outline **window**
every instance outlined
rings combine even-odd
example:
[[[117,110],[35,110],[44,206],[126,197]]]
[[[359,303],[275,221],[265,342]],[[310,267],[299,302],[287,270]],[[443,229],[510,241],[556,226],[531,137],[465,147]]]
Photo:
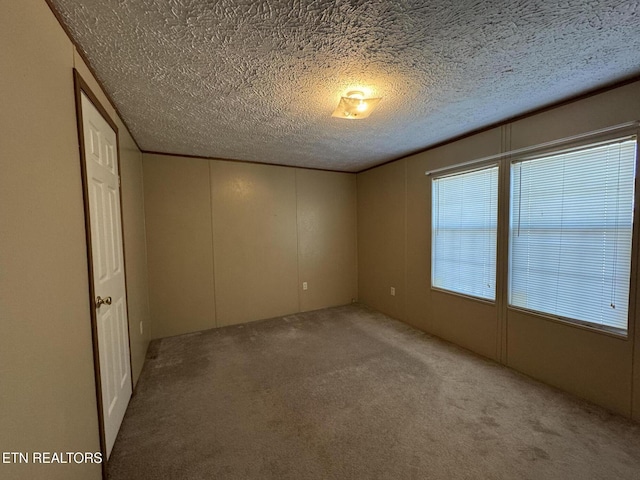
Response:
[[[629,299],[636,146],[636,139],[626,139],[513,163],[511,168],[509,298],[510,305],[614,330],[627,332]]]
[[[438,288],[484,299],[495,300],[496,257],[498,174],[498,166],[433,178],[432,186],[432,285]]]

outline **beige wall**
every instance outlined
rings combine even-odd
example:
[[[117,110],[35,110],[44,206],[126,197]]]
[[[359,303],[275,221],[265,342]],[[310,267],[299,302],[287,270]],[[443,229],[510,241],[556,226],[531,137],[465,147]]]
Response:
[[[358,208],[358,270],[359,300],[395,318],[405,319],[405,233],[406,217],[405,213],[406,203],[406,160],[400,160],[357,176]],[[395,296],[390,296],[391,287],[395,287]]]
[[[211,167],[211,191],[214,232],[215,281],[217,300],[216,310],[219,316],[219,326],[278,316],[298,311],[298,296],[296,202],[295,170],[291,168],[232,162],[208,162]]]
[[[4,93],[0,115],[0,245],[0,319],[3,327],[0,342],[0,451],[99,451],[99,441],[93,365],[83,204],[72,70],[75,58],[74,47],[45,3],[40,0],[27,0],[19,2],[4,2],[0,19],[0,92]],[[127,172],[136,165],[135,152],[128,151],[123,166],[124,221],[135,231],[126,232],[127,274],[131,269],[129,262],[133,256],[133,270],[138,272],[132,297],[136,317],[146,319],[143,303],[146,296],[145,269],[142,262],[134,259],[144,249],[140,244],[141,205],[134,192],[142,190],[139,177],[127,177]],[[13,465],[0,463],[0,479],[101,479],[100,465]],[[145,348],[142,342],[136,346],[137,352]],[[129,249],[133,237],[138,245]]]
[[[349,303],[357,292],[356,209],[356,192],[355,175],[234,162],[144,154],[145,199],[150,283],[150,299],[155,338],[278,316],[305,310]],[[309,284],[306,292],[300,287],[305,280]]]
[[[142,155],[126,128],[118,117],[116,117],[119,133],[120,156],[123,230],[126,267],[128,313],[131,354],[132,372],[134,383],[137,384],[144,362],[151,335],[151,329],[148,290],[147,248],[145,227]]]
[[[98,451],[99,445],[92,355],[83,207],[72,77],[73,47],[43,1],[5,2],[0,20],[0,63],[4,72],[0,76],[0,90],[3,94],[0,128],[2,132],[0,190],[0,311],[3,333],[0,338],[0,451]],[[100,466],[25,466],[0,464],[0,478],[100,478]]]
[[[632,417],[640,422],[640,326],[637,320],[638,316],[638,312],[636,312],[636,319],[635,338],[633,350],[634,354],[633,356],[634,362],[632,366],[633,371],[632,390]],[[640,281],[637,281],[636,286],[636,305],[638,299],[640,299]],[[640,255],[636,257],[636,263],[640,256]],[[636,309],[640,308],[640,304],[636,306]]]
[[[352,175],[301,169],[296,169],[298,249],[298,269],[300,304],[300,311],[314,310],[330,305],[346,304],[357,298],[357,225],[356,221],[357,209],[356,176]],[[302,282],[308,282],[308,291],[301,290]]]
[[[171,157],[144,154],[144,186],[148,260],[150,309],[152,321],[152,337],[157,338],[215,327],[215,311],[214,307],[212,233],[210,209],[209,167],[207,161],[191,159],[183,162]]]
[[[431,209],[430,182],[424,171],[456,165],[474,159],[584,133],[640,119],[640,82],[622,87],[545,112],[358,174],[359,297],[363,302],[436,335],[620,413],[640,420],[640,352],[633,356],[633,346],[640,348],[640,329],[635,328],[635,317],[630,318],[630,338],[624,339],[507,308],[504,301],[507,244],[505,234],[498,239],[499,260],[497,267],[498,297],[496,302],[485,302],[430,289],[430,215]],[[500,205],[500,223],[507,225],[508,176],[503,168],[502,201]],[[389,296],[389,286],[406,278],[405,290],[395,299]],[[398,304],[404,297],[405,305]]]

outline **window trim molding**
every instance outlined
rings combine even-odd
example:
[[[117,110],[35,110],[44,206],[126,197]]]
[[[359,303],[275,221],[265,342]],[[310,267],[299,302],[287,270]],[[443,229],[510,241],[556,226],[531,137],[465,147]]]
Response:
[[[524,314],[543,320],[589,331],[594,333],[607,335],[623,341],[631,341],[633,340],[629,333],[629,329],[626,331],[582,320],[568,318],[547,313],[507,304],[506,307],[508,311],[518,312]]]
[[[493,300],[481,297],[475,296],[454,291],[435,286],[431,282],[430,290],[434,292],[451,295],[462,298],[467,300],[479,302],[483,304],[493,306],[497,306],[497,300]]]
[[[626,335],[628,339],[634,339],[636,336],[638,320],[637,316],[638,310],[638,305],[637,298],[639,294],[638,289],[638,275],[640,256],[640,187],[640,122],[634,122],[635,126],[633,133],[636,137],[636,157],[634,187],[633,220],[632,234],[629,296],[628,311],[627,330]]]

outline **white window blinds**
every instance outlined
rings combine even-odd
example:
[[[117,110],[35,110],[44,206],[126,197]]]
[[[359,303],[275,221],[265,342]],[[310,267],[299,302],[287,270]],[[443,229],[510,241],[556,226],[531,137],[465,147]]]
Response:
[[[635,138],[610,143],[513,163],[511,169],[509,302],[515,306],[570,319],[626,331],[629,297],[636,144]]]
[[[498,172],[498,166],[435,178],[432,182],[432,286],[467,295],[493,300],[495,299]]]

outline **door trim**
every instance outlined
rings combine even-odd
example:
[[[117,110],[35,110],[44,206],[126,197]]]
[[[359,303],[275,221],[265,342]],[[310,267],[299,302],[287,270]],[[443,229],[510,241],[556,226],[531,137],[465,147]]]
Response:
[[[81,170],[87,253],[88,276],[93,355],[94,372],[97,404],[100,449],[103,459],[101,466],[103,479],[107,479],[107,453],[104,422],[102,394],[102,388],[98,339],[98,332],[95,302],[95,293],[90,215],[84,136],[84,130],[81,97],[83,92],[116,134],[116,142],[118,173],[119,180],[121,176],[121,166],[119,136],[118,127],[101,104],[97,97],[91,90],[78,71],[74,67],[73,72],[77,127],[79,146],[79,154]],[[125,308],[127,316],[127,335],[129,347],[129,357],[130,379],[132,390],[132,396],[134,390],[131,351],[130,324],[128,302],[128,293],[126,273],[126,249],[124,243],[124,232],[121,181],[118,186],[120,209],[120,225],[122,236],[125,297]]]

